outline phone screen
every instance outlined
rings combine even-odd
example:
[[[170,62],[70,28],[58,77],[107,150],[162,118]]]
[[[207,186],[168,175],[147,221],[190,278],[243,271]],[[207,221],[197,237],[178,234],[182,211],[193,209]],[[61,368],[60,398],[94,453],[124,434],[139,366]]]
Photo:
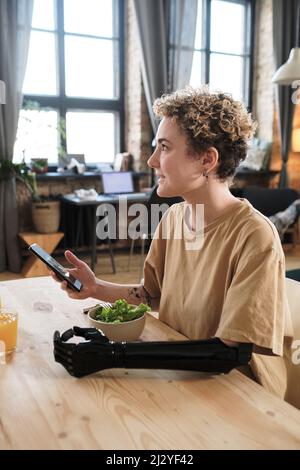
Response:
[[[29,246],[29,250],[34,254],[42,261],[61,279],[67,281],[69,287],[70,287],[78,292],[80,292],[82,285],[80,281],[69,274],[69,272],[50,255],[38,245],[35,243]]]

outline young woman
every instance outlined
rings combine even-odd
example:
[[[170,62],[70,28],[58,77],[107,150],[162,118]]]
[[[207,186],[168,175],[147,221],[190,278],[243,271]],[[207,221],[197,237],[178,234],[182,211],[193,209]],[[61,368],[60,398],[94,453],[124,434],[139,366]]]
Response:
[[[82,292],[78,294],[68,290],[65,282],[61,284],[70,297],[79,299],[90,297],[111,301],[122,298],[135,305],[145,301],[154,310],[158,310],[160,319],[192,340],[203,340],[217,338],[231,348],[245,342],[253,345],[253,353],[248,374],[273,393],[283,398],[286,386],[286,373],[283,358],[284,344],[292,334],[285,292],[285,261],[279,237],[273,224],[245,200],[233,197],[229,190],[236,168],[246,156],[248,142],[256,127],[244,106],[227,94],[210,92],[207,88],[195,89],[188,87],[154,101],[154,111],[161,119],[156,138],[156,148],[148,163],[155,170],[158,177],[158,194],[163,197],[181,196],[185,202],[170,207],[158,227],[145,262],[143,285],[120,285],[96,279],[89,267],[70,252],[66,251],[66,259],[73,265],[72,274],[80,280],[84,286]],[[204,215],[199,226],[197,207],[204,207]],[[168,228],[168,237],[163,233],[164,223]]]

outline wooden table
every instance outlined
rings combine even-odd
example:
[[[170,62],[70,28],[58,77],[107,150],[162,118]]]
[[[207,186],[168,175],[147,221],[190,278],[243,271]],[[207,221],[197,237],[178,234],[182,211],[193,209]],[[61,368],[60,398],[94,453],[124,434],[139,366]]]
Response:
[[[0,367],[0,449],[7,449],[200,449],[300,449],[300,412],[288,404],[271,395],[261,387],[237,371],[233,371],[229,374],[215,377],[199,373],[184,371],[142,370],[108,370],[80,379],[72,378],[60,364],[54,362],[52,350],[52,336],[55,329],[63,331],[74,325],[85,325],[86,321],[81,312],[82,308],[93,304],[94,300],[76,301],[70,300],[49,277],[0,282],[0,296],[4,304],[14,304],[20,315],[18,350],[7,364]],[[183,339],[180,335],[149,314],[142,340],[164,340]]]

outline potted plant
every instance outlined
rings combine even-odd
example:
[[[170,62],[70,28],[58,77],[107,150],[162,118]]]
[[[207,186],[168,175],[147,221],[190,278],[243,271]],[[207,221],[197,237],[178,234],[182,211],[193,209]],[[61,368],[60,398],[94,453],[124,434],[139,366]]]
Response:
[[[24,162],[17,164],[7,160],[0,160],[0,179],[7,179],[13,177],[25,184],[31,194],[32,200],[32,218],[35,230],[39,233],[50,233],[57,232],[59,228],[60,218],[60,202],[54,198],[46,198],[38,195],[36,179],[36,174],[31,171]]]
[[[35,173],[46,173],[48,170],[48,159],[46,158],[31,158],[30,162],[30,166],[31,170]]]
[[[21,163],[16,164],[6,159],[0,159],[0,179],[16,178],[16,180],[22,181],[26,186],[32,194],[33,198],[37,197],[36,184],[35,176],[29,171],[24,161]]]

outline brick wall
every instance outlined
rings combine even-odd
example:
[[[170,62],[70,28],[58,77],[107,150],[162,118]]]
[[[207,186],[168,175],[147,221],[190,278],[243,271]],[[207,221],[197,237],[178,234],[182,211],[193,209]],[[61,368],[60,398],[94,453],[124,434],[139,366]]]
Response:
[[[274,103],[274,86],[271,81],[275,70],[275,66],[273,57],[272,20],[272,0],[258,0],[257,3],[255,23],[256,23],[255,34],[254,62],[253,105],[253,113],[259,124],[258,131],[259,137],[268,141],[272,141],[273,135]]]
[[[125,140],[126,150],[134,155],[134,166],[136,171],[141,171],[147,169],[146,162],[151,153],[152,130],[147,107],[142,81],[140,61],[140,54],[138,32],[134,9],[133,0],[127,0],[126,5],[126,41],[125,52],[126,56],[125,61],[126,66],[125,75]]]

